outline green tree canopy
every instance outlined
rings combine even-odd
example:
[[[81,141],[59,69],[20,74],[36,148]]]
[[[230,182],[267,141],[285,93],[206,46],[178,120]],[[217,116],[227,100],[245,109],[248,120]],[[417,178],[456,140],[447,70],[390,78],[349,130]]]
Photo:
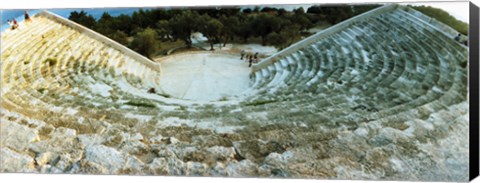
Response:
[[[262,39],[262,44],[265,45],[266,43],[266,39],[267,35],[273,32],[277,32],[281,27],[281,19],[277,17],[270,15],[271,14],[262,13],[254,18],[251,24],[251,29],[253,30],[253,34],[256,36],[260,36]]]
[[[223,38],[222,38],[224,42],[224,46],[226,45],[227,41],[232,40],[235,34],[235,29],[239,26],[240,22],[238,16],[225,16],[225,15],[219,18],[220,21],[223,25],[222,32],[221,34]]]
[[[168,20],[159,20],[156,24],[156,29],[158,36],[162,39],[163,39],[174,41],[171,38],[172,33],[172,29],[171,28]]]
[[[150,28],[149,28],[137,33],[134,38],[132,42],[130,44],[130,48],[134,50],[147,57],[151,58],[156,51],[159,45],[157,38],[157,34],[156,31]]]
[[[200,16],[197,12],[188,10],[186,10],[181,13],[182,14],[178,14],[169,20],[169,25],[172,31],[172,36],[176,39],[180,39],[184,41],[188,48],[192,46],[191,34],[196,31],[198,31],[200,26],[201,22],[199,18]]]
[[[90,15],[86,15],[88,14],[84,11],[82,10],[79,12],[75,11],[71,12],[68,18],[69,19],[82,25],[86,27],[91,29],[95,26],[96,22],[96,20]]]
[[[224,26],[219,20],[215,19],[212,18],[207,15],[205,15],[200,18],[201,20],[202,18],[201,23],[199,29],[199,30],[203,35],[207,37],[209,44],[210,42],[211,50],[214,50],[213,46],[216,40],[219,40],[221,33],[222,30]]]

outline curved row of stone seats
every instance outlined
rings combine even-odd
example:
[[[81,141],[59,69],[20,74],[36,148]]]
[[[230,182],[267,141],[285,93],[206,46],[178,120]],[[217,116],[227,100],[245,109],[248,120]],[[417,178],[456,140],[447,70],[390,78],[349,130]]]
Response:
[[[317,82],[320,88],[336,81],[347,82],[343,84],[339,84],[340,88],[331,93],[327,91],[317,91],[321,93],[328,93],[331,98],[336,98],[335,94],[342,94],[342,86],[347,86],[345,90],[355,88],[367,89],[363,94],[378,101],[383,104],[382,108],[388,109],[404,103],[419,103],[413,106],[406,107],[417,107],[428,101],[434,101],[444,92],[448,92],[454,82],[462,83],[455,89],[459,90],[466,85],[466,80],[458,77],[452,78],[456,71],[452,69],[465,61],[466,50],[444,36],[432,36],[439,33],[434,29],[426,28],[424,29],[434,33],[424,33],[412,31],[411,27],[426,27],[413,19],[403,10],[396,10],[392,13],[369,20],[369,24],[364,23],[356,23],[352,26],[316,43],[318,45],[325,43],[334,46],[323,54],[319,49],[303,48],[297,52],[276,62],[271,66],[254,73],[255,79],[254,87],[259,89],[257,91],[268,91],[270,86],[283,87],[279,92],[283,94],[294,93],[290,90],[298,91],[299,88],[312,86],[318,79],[311,75],[321,76],[329,70],[333,72],[326,77],[327,82]],[[290,89],[288,86],[269,84],[267,83],[279,83],[279,77],[286,72],[281,70],[289,70],[292,76],[285,79],[285,83],[289,82],[293,85]],[[389,50],[384,50],[376,45],[368,48],[372,40],[380,40],[393,41],[398,44],[381,43],[382,46],[388,46]],[[318,72],[318,62],[327,62],[330,67],[326,71]],[[251,100],[269,98],[264,96],[265,92],[260,92]],[[290,63],[292,59],[296,67],[303,68],[296,72]],[[307,59],[310,53],[316,55],[315,59]],[[426,43],[424,35],[434,42]],[[369,66],[361,71],[357,68],[365,65]],[[413,88],[424,88],[416,92],[411,90]],[[465,70],[460,70],[460,74],[465,77]],[[274,77],[264,77],[264,76],[277,73]],[[357,76],[362,79],[351,82]],[[398,17],[409,17],[409,19],[398,19]],[[357,55],[349,57],[343,56],[348,54]],[[444,42],[449,42],[445,46],[441,47]],[[333,59],[321,59],[331,57],[333,54]],[[377,98],[384,98],[381,102]],[[391,29],[392,25],[397,29]],[[437,91],[430,93],[432,89]],[[406,93],[403,97],[400,93]],[[305,80],[309,81],[307,86]],[[395,101],[391,104],[389,100]],[[406,28],[402,26],[410,25]],[[298,55],[302,55],[299,60]],[[465,97],[457,96],[461,99]]]
[[[62,105],[64,98],[57,98],[64,93],[71,93],[69,97],[82,95],[87,96],[95,96],[97,100],[103,101],[103,97],[89,88],[89,84],[103,82],[107,86],[116,78],[124,78],[125,83],[122,89],[127,92],[129,88],[141,90],[145,93],[148,89],[156,86],[157,73],[128,57],[120,54],[117,50],[109,49],[99,42],[69,27],[37,15],[32,22],[27,24],[20,29],[2,35],[2,86],[2,98],[19,108],[28,108],[29,101],[36,101],[43,106],[56,105]],[[88,83],[83,79],[77,80],[83,76],[93,82]],[[72,91],[73,87],[78,90]],[[107,70],[106,74],[103,70]]]

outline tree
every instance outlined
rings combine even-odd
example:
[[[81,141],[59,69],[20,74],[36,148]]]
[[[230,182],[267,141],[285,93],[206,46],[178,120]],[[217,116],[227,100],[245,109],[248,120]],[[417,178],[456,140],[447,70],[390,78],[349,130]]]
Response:
[[[159,45],[159,43],[157,39],[156,40],[157,36],[156,31],[150,28],[148,28],[143,31],[137,33],[134,38],[129,47],[134,50],[143,55],[150,58],[156,51]]]
[[[116,31],[108,36],[109,37],[119,43],[123,45],[127,45],[128,43],[128,35],[122,31],[118,30],[116,30]]]
[[[245,15],[240,15],[239,18],[239,22],[238,26],[234,28],[235,35],[236,35],[244,40],[245,44],[247,42],[249,37],[253,34],[252,25],[251,26],[253,19],[252,17],[248,17]]]
[[[133,32],[134,28],[135,30],[135,24],[134,26],[133,21],[131,17],[127,15],[123,14],[120,15],[114,19],[115,30],[116,29],[122,31],[128,35],[131,36],[135,35]]]
[[[261,9],[260,12],[276,12],[279,10],[276,8],[269,7],[265,7]]]
[[[271,32],[266,36],[269,44],[273,45],[280,48],[281,49],[283,49],[285,44],[286,44],[287,40],[287,34],[285,34],[285,32],[278,33],[276,32]]]
[[[300,26],[301,27],[297,30],[305,30],[313,27],[313,24],[307,16],[306,14],[296,14],[291,17],[291,22]]]
[[[108,12],[104,12],[98,22],[95,26],[94,30],[102,34],[106,35],[113,34],[114,32],[114,27],[113,27],[115,24],[114,19]]]
[[[187,10],[179,14],[178,14],[171,19],[169,21],[169,25],[172,31],[172,36],[176,39],[180,39],[184,41],[187,47],[191,47],[192,45],[191,35],[194,31],[198,31],[199,28],[201,23],[199,18],[198,17],[200,16],[197,12],[193,12],[189,10]]]
[[[307,9],[307,13],[314,14],[322,14],[324,13],[322,7],[318,6],[319,5],[316,5],[312,6]]]
[[[332,24],[335,24],[342,21],[352,17],[354,16],[353,10],[352,6],[349,6],[346,5],[342,6],[313,6],[309,8],[308,7],[307,13],[310,13],[324,15],[327,21]]]
[[[223,24],[222,33],[221,33],[223,38],[222,39],[224,42],[223,46],[225,46],[228,40],[233,40],[235,34],[235,30],[236,30],[240,23],[240,22],[237,16],[223,16],[219,19],[222,24]]]
[[[278,12],[278,16],[284,16],[288,14],[287,10],[283,8],[279,8],[281,9],[278,9],[277,14]]]
[[[156,25],[156,29],[158,36],[162,39],[166,39],[172,41],[174,40],[172,38],[171,40],[172,30],[168,20],[159,20]]]
[[[371,10],[377,8],[381,6],[380,4],[368,4],[364,5],[357,5],[353,6],[354,17],[355,16]]]
[[[288,24],[287,26],[282,29],[281,34],[286,37],[285,42],[288,45],[292,44],[295,39],[295,38],[299,36],[299,30],[301,29],[300,25],[296,24]]]
[[[246,14],[252,13],[252,9],[248,8],[244,9],[241,11]]]
[[[305,11],[303,7],[299,7],[299,8],[293,10],[295,15],[298,15],[305,14]]]
[[[266,39],[267,35],[273,32],[279,31],[281,27],[281,19],[280,19],[269,14],[261,13],[263,14],[261,14],[254,18],[251,24],[251,29],[253,30],[253,34],[256,36],[260,36],[262,39],[262,44],[265,45],[266,43]]]
[[[260,11],[260,7],[259,6],[255,6],[253,10],[251,11],[254,13],[259,13]]]
[[[216,40],[219,40],[220,35],[222,30],[224,26],[223,25],[219,20],[215,19],[212,18],[207,15],[205,15],[201,17],[202,21],[202,25],[200,27],[200,32],[207,37],[209,44],[210,42],[211,49],[209,50],[214,50],[213,46]]]
[[[68,19],[69,19],[82,25],[88,28],[93,29],[96,23],[96,20],[90,15],[86,15],[88,14],[84,11],[82,10],[79,12],[75,11],[71,12]]]

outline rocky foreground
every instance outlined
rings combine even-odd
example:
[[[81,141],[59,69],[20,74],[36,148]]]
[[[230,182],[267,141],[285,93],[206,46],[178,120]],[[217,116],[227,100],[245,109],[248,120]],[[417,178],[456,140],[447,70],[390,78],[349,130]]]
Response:
[[[202,126],[208,118],[198,121],[193,121],[177,118],[169,118],[157,121],[152,120],[148,121],[133,120],[131,127],[107,124],[93,133],[79,134],[76,130],[62,127],[56,128],[49,124],[34,120],[24,119],[13,113],[2,113],[2,119],[9,119],[0,123],[1,145],[1,172],[109,174],[206,176],[315,178],[328,179],[376,179],[399,180],[455,180],[467,178],[464,172],[468,171],[468,143],[463,143],[463,139],[468,138],[468,113],[464,113],[460,116],[452,116],[448,113],[465,111],[469,104],[463,103],[425,119],[416,119],[392,126],[380,121],[361,123],[355,128],[318,123],[314,124],[306,124],[299,121],[279,121],[264,125],[254,123],[238,128],[214,127],[210,129]],[[268,116],[263,116],[259,113],[244,116],[249,120],[268,120]]]

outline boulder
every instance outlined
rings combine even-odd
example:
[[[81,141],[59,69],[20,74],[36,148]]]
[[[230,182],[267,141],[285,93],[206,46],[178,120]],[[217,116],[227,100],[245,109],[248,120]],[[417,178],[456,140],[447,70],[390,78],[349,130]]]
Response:
[[[258,165],[247,159],[241,161],[240,162],[234,161],[229,162],[226,168],[226,172],[228,176],[237,177],[253,177],[258,175],[257,165],[258,167]]]
[[[89,162],[91,162],[97,164],[106,168],[107,172],[111,173],[115,173],[117,170],[122,168],[125,164],[125,160],[122,154],[116,150],[112,148],[101,145],[94,145],[90,146],[87,146],[84,151],[85,157],[84,161]]]
[[[8,148],[4,147],[0,147],[0,172],[30,172],[27,170],[32,169],[34,169],[34,159],[31,157],[27,155],[18,153]]]
[[[0,145],[3,147],[8,147],[19,151],[23,151],[27,149],[28,145],[32,142],[39,141],[40,139],[39,134],[38,136],[38,131],[35,129],[28,128],[27,126],[22,125],[15,122],[6,121],[2,121],[0,124]]]

